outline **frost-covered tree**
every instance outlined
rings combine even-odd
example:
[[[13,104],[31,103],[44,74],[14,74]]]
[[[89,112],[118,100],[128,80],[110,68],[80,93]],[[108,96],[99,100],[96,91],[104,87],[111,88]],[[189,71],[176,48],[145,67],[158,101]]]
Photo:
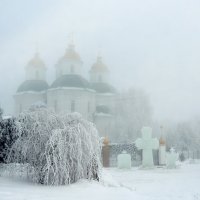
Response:
[[[8,118],[10,119],[5,119],[0,121],[0,163],[5,162],[6,162],[7,156],[13,143],[15,142],[18,129],[17,128],[16,122],[14,118]]]
[[[148,95],[143,91],[141,90],[136,90],[132,88],[127,91],[123,92],[118,100],[116,111],[116,124],[115,128],[113,132],[113,136],[116,141],[121,142],[132,141],[136,139],[141,134],[140,132],[142,127],[151,125],[152,121],[152,112],[150,103]]]
[[[62,115],[58,115],[53,112],[48,110],[44,108],[24,112],[19,116],[20,130],[18,133],[18,138],[13,145],[9,158],[10,161],[18,163],[28,163],[28,168],[27,170],[28,178],[35,182],[49,185],[58,185],[74,183],[80,179],[94,179],[99,180],[101,172],[101,143],[95,126],[91,123],[83,119],[81,115],[77,113]]]

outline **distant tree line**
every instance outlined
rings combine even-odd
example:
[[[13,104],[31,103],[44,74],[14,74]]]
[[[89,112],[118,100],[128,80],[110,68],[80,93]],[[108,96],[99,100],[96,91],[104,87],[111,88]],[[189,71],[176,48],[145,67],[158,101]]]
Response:
[[[144,126],[151,126],[152,124],[152,109],[149,97],[143,90],[137,90],[133,88],[130,89],[122,92],[117,100],[116,106],[115,119],[115,123],[113,127],[111,139],[112,142],[116,142],[123,143],[123,142],[128,143],[132,142],[141,136],[141,128]]]

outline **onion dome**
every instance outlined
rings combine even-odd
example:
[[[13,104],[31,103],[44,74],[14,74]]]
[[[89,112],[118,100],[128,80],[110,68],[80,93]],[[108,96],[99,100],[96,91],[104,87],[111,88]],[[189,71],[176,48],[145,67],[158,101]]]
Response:
[[[62,76],[55,80],[51,86],[51,88],[70,87],[82,88],[89,89],[90,87],[90,85],[88,81],[79,75],[73,74],[65,74],[67,75],[62,75]]]
[[[77,61],[82,62],[80,56],[75,50],[75,45],[73,44],[69,44],[68,48],[67,48],[65,53],[63,57],[58,61],[58,63],[63,61],[64,60]]]
[[[108,72],[109,71],[107,67],[102,61],[102,57],[100,55],[99,57],[98,55],[97,60],[93,65],[91,68],[90,72]]]
[[[161,146],[165,146],[166,144],[166,143],[162,136],[161,136],[159,140],[160,147]]]
[[[40,58],[39,53],[35,53],[35,55],[28,63],[26,67],[29,67],[27,68],[31,67],[35,67],[38,68],[36,67],[41,68],[39,67],[43,68],[46,68],[44,63],[42,59]]]
[[[98,83],[91,83],[91,88],[93,89],[98,93],[117,93],[116,89],[112,86],[110,84],[101,82],[96,82]]]
[[[17,91],[18,92],[30,92],[28,91],[35,92],[39,92],[47,90],[49,86],[48,85],[46,81],[42,80],[27,80],[23,82],[19,87]]]

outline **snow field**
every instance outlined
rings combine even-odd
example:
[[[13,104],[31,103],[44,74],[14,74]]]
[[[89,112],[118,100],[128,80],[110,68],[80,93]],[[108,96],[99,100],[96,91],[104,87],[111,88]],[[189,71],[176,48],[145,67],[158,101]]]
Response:
[[[2,173],[0,177],[0,200],[67,200],[113,200],[111,199],[120,200],[132,200],[130,199],[140,200],[200,200],[200,163],[193,164],[185,163],[176,169],[170,170],[171,169],[156,168],[152,170],[142,170],[138,168],[133,168],[130,170],[120,170],[115,168],[103,169],[103,181],[99,183],[95,181],[81,180],[75,184],[63,186],[45,186],[31,183],[24,180],[20,180],[16,178],[8,177]]]

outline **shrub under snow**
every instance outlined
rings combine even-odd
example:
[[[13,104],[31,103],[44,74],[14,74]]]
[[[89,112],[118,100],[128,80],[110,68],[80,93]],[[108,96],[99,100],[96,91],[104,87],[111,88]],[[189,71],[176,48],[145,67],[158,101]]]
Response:
[[[73,183],[81,179],[94,179],[99,180],[101,168],[101,143],[96,129],[93,124],[83,119],[80,114],[76,113],[60,116],[44,108],[23,112],[19,117],[20,130],[18,134],[18,138],[12,147],[9,158],[9,162],[22,163],[28,163],[27,176],[33,181],[38,183],[55,185],[68,184]]]

